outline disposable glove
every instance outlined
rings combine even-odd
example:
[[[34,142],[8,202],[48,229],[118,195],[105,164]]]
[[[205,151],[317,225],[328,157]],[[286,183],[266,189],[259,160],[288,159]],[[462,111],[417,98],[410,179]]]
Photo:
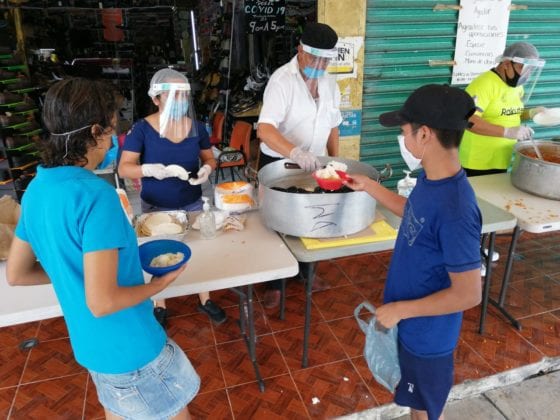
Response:
[[[522,141],[531,139],[534,133],[534,129],[524,125],[513,127],[506,127],[504,130],[504,137],[512,139],[516,139]]]
[[[305,171],[310,172],[315,170],[321,167],[321,164],[315,155],[308,151],[305,151],[298,147],[294,147],[290,153],[289,158],[299,165],[301,169]]]
[[[173,176],[172,174],[167,171],[166,167],[162,164],[142,164],[141,167],[143,177],[152,177],[161,180],[165,178]]]
[[[199,170],[197,174],[197,178],[195,179],[191,178],[187,181],[192,185],[199,185],[207,181],[212,171],[212,169],[208,164],[204,164]]]

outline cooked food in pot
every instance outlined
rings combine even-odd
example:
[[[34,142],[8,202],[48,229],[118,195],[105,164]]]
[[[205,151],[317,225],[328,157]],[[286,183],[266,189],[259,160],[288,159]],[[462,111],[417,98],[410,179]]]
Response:
[[[551,163],[560,164],[560,152],[556,149],[548,149],[541,146],[539,149],[542,155],[543,160]],[[532,148],[520,149],[520,153],[526,156],[534,159],[538,159],[535,150]]]

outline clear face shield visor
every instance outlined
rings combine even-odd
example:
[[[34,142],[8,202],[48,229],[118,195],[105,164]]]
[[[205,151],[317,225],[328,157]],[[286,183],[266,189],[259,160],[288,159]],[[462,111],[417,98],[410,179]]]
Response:
[[[523,92],[522,100],[525,106],[528,103],[532,95],[534,89],[539,79],[542,70],[545,64],[545,60],[535,59],[529,59],[517,57],[503,57],[503,59],[511,60],[513,64],[514,70],[519,76],[517,83],[517,87],[522,86]]]
[[[334,92],[334,86],[336,83],[336,64],[337,48],[327,49],[322,49],[311,47],[301,43],[302,50],[300,64],[300,69],[304,80],[309,89],[313,92],[317,85],[330,86],[329,92]],[[318,95],[321,96],[321,91]]]
[[[157,93],[160,102],[159,107],[160,112],[159,121],[160,136],[175,139],[198,136],[194,107],[192,101],[191,89],[189,83],[166,82],[152,85],[150,90]]]

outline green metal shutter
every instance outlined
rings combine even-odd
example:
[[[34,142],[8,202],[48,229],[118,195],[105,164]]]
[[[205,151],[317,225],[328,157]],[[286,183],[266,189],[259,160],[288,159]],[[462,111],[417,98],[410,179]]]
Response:
[[[448,65],[429,67],[429,61],[453,61],[458,17],[458,10],[444,6],[459,6],[459,0],[428,1],[424,0],[396,1],[392,0],[368,0],[365,47],[362,126],[360,152],[360,160],[380,169],[388,162],[393,166],[393,177],[384,184],[389,187],[394,187],[397,181],[404,176],[402,170],[407,169],[400,155],[396,138],[399,129],[381,127],[378,120],[381,113],[398,109],[413,90],[427,83],[451,83],[452,67]],[[523,40],[534,44],[547,62],[534,91],[529,105],[553,107],[560,106],[560,0],[520,0],[513,4],[529,6],[526,10],[511,10],[507,44]],[[560,127],[535,127],[535,138],[543,139],[560,138]],[[443,10],[434,10],[436,5],[443,5]]]

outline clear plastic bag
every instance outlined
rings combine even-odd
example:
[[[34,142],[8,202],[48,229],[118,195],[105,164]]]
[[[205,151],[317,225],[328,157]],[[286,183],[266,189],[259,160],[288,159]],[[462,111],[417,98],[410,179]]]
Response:
[[[369,368],[373,375],[376,381],[393,393],[401,378],[400,366],[398,358],[397,335],[398,331],[396,326],[390,329],[379,329],[376,325],[375,308],[369,302],[365,301],[356,307],[354,311],[354,315],[361,330],[366,334],[366,340],[364,348],[364,356]],[[359,315],[363,307],[373,315],[368,323],[360,318]]]

